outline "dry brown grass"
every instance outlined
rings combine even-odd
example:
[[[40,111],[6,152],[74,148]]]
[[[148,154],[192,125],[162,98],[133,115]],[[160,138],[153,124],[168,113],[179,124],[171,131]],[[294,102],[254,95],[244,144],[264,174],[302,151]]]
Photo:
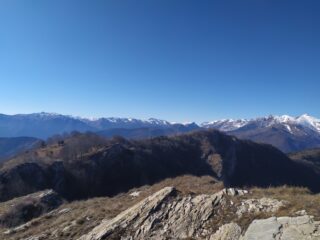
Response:
[[[244,232],[253,220],[258,219],[265,219],[274,216],[278,217],[285,216],[297,216],[297,211],[305,210],[310,215],[314,216],[316,220],[320,220],[320,194],[312,194],[307,188],[282,186],[283,187],[255,188],[249,188],[249,194],[242,196],[237,196],[233,197],[227,196],[226,199],[228,199],[227,204],[217,209],[208,226],[214,231],[218,230],[219,227],[230,222],[234,222],[238,224]],[[242,200],[249,199],[259,199],[264,197],[285,201],[285,205],[275,213],[269,212],[270,213],[265,212],[245,213],[239,218],[236,213],[238,208],[241,204]]]
[[[41,148],[30,151],[28,151],[2,163],[1,166],[1,171],[5,171],[6,170],[27,162],[36,162],[42,164],[47,164],[51,163],[56,160],[59,159],[59,156],[63,147],[56,144],[43,148]]]
[[[182,176],[180,177],[167,179],[151,186],[145,186],[131,190],[127,193],[123,193],[111,198],[106,197],[96,198],[68,203],[59,207],[56,212],[66,209],[70,209],[70,211],[63,214],[46,214],[38,218],[31,221],[31,227],[23,231],[8,235],[2,234],[6,229],[0,229],[0,239],[16,240],[38,235],[44,234],[46,239],[76,239],[82,235],[87,233],[100,223],[103,219],[115,217],[119,213],[147,197],[166,186],[174,186],[182,195],[189,194],[212,194],[217,192],[223,188],[222,184],[218,182],[213,178],[208,176],[199,177],[191,176]],[[311,194],[306,188],[282,187],[263,189],[259,188],[251,188],[249,194],[239,197],[232,197],[228,198],[234,203],[231,205],[227,205],[216,212],[215,216],[210,224],[213,229],[218,229],[221,225],[231,222],[236,222],[245,230],[250,223],[255,219],[267,218],[273,216],[294,216],[296,211],[305,209],[310,215],[314,215],[316,219],[320,219],[320,196]],[[280,211],[274,214],[270,213],[245,214],[239,220],[236,216],[236,210],[242,199],[257,198],[265,197],[283,200],[289,202]],[[0,203],[0,215],[2,210],[11,203]],[[140,192],[139,197],[133,197],[129,194],[136,191]]]
[[[46,235],[46,239],[76,239],[82,235],[89,232],[91,229],[100,224],[103,219],[108,218],[113,218],[122,211],[128,208],[161,189],[167,186],[173,186],[182,194],[193,194],[214,193],[222,189],[223,185],[210,176],[197,177],[188,175],[180,177],[167,179],[151,186],[144,186],[139,188],[133,189],[126,193],[123,193],[111,198],[107,197],[96,198],[80,201],[76,201],[62,205],[55,211],[57,212],[66,209],[71,209],[70,212],[56,215],[46,214],[38,218],[31,221],[31,227],[26,230],[9,235],[2,234],[6,229],[0,229],[0,239],[10,239],[14,240],[21,239],[42,234]],[[129,194],[136,191],[140,192],[139,197],[133,197]],[[5,206],[9,202],[0,204],[0,208]]]
[[[281,208],[279,212],[275,215],[280,216],[294,216],[296,212],[302,210],[306,210],[308,214],[313,216],[320,221],[320,194],[312,194],[307,188],[299,187],[295,187],[283,186],[281,187],[272,187],[264,189],[259,188],[255,188],[251,189],[251,195],[257,198],[266,197],[287,201],[288,202],[285,207]]]
[[[228,212],[221,216],[223,219],[216,223],[220,226],[224,223],[232,221],[236,222],[240,226],[243,232],[245,231],[252,221],[256,219],[264,219],[275,216],[277,217],[286,216],[297,216],[297,211],[306,210],[307,213],[315,217],[315,220],[320,220],[320,194],[313,194],[306,188],[300,187],[296,187],[282,186],[280,187],[258,188],[249,188],[249,194],[239,197],[233,197],[232,200],[235,205],[224,211]],[[232,212],[236,212],[235,208],[241,204],[241,200],[246,199],[258,199],[263,197],[275,199],[282,201],[285,201],[285,205],[276,212],[275,213],[269,212],[246,213],[241,216],[242,217],[237,219],[235,214],[232,215]],[[231,216],[227,217],[229,213]]]
[[[0,205],[0,216],[8,212],[11,208],[16,208],[14,207],[24,202],[28,201],[32,201],[32,199],[34,199],[42,193],[46,192],[46,190],[43,191],[35,193],[20,197],[15,198],[11,200],[5,202],[1,202]]]

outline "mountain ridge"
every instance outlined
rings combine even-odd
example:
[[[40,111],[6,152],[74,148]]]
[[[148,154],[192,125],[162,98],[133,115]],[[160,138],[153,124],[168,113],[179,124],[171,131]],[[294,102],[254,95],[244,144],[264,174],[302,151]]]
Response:
[[[8,115],[0,114],[0,137],[16,137],[27,136],[42,139],[46,139],[54,135],[68,133],[75,131],[82,132],[95,132],[103,136],[112,137],[117,135],[134,139],[138,139],[154,137],[164,135],[171,135],[183,133],[203,128],[211,128],[219,130],[238,137],[272,145],[287,153],[303,150],[310,148],[320,147],[320,120],[307,114],[302,115],[297,117],[293,117],[288,115],[260,117],[252,119],[227,119],[219,120],[197,124],[195,122],[187,123],[177,123],[159,119],[151,118],[144,120],[133,118],[117,118],[115,117],[91,119],[53,113],[48,113],[43,112],[39,113]]]
[[[259,117],[250,119],[225,119],[202,123],[200,126],[207,128],[217,128],[221,130],[230,131],[243,127],[251,123],[256,122],[260,123],[262,127],[269,126],[276,124],[294,124],[304,126],[314,130],[320,133],[320,120],[307,114],[303,114],[299,116],[294,117],[287,115],[271,115],[263,117]]]
[[[184,125],[195,124],[202,127],[210,127],[210,125],[225,123],[234,123],[234,128],[239,128],[245,125],[250,122],[255,121],[263,121],[272,120],[277,123],[285,123],[292,122],[306,126],[312,127],[316,130],[320,131],[320,119],[312,116],[306,113],[301,115],[295,116],[285,115],[273,115],[271,114],[267,116],[257,117],[248,119],[244,118],[235,119],[231,118],[219,119],[211,121],[207,121],[199,123],[193,122],[172,122],[162,119],[155,118],[151,117],[147,119],[143,119],[127,117],[83,117],[71,115],[55,113],[41,112],[36,113],[24,114],[6,114],[0,113],[0,117],[4,117],[9,118],[13,117],[22,118],[35,118],[33,119],[41,118],[45,120],[47,119],[62,118],[67,118],[77,120],[84,122],[88,122],[93,123],[101,121],[107,121],[116,123],[119,122],[139,122],[148,124],[167,125],[180,124]]]
[[[220,180],[226,186],[260,186],[264,187],[284,185],[305,186],[316,192],[320,191],[319,174],[307,164],[294,161],[277,149],[267,144],[260,144],[245,140],[240,140],[216,130],[205,130],[169,137],[158,137],[150,139],[131,141],[119,138],[111,140],[105,139],[91,133],[83,134],[78,134],[71,136],[62,143],[58,142],[19,156],[4,163],[0,169],[0,201],[4,201],[34,192],[46,189],[52,189],[67,199],[77,199],[100,196],[112,196],[136,187],[148,184],[153,184],[164,179],[189,174],[196,176],[203,176],[208,175]]]

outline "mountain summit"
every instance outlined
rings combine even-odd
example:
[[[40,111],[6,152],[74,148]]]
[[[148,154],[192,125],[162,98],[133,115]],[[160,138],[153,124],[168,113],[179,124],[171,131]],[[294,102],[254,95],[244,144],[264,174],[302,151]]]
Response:
[[[205,122],[201,124],[202,127],[207,128],[213,128],[218,129],[224,131],[231,131],[236,130],[245,126],[252,124],[256,124],[262,127],[270,127],[279,124],[281,124],[287,127],[290,132],[290,125],[294,125],[301,126],[308,128],[317,132],[320,134],[320,120],[307,114],[302,115],[297,117],[294,117],[287,115],[276,116],[272,115],[265,117],[261,117],[249,120],[245,119],[236,119],[238,120],[228,119],[218,120],[210,122]]]
[[[258,142],[270,144],[285,152],[293,152],[311,148],[320,147],[320,119],[304,114],[295,118],[287,115],[277,116],[270,115],[270,116],[247,120],[242,119],[240,120],[221,120],[202,124],[202,127],[207,128],[212,128],[220,130],[243,139],[249,139]]]

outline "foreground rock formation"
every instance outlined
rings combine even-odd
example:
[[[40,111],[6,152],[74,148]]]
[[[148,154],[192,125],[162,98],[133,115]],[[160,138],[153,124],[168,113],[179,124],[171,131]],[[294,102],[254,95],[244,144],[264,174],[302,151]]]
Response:
[[[16,227],[30,221],[31,220],[40,216],[57,208],[64,203],[64,199],[61,198],[57,193],[52,190],[46,190],[41,192],[40,192],[14,199],[5,203],[0,212],[0,224],[9,227]]]
[[[239,239],[243,240],[257,239],[262,240],[302,240],[306,239],[311,240],[320,240],[320,222],[315,222],[311,216],[305,215],[307,216],[292,217],[280,217],[278,218],[274,217],[266,219],[260,220],[256,220],[251,223],[244,236]]]
[[[232,198],[246,194],[246,191],[233,189],[225,189],[215,194],[211,195],[202,194],[197,196],[179,196],[178,192],[172,187],[166,187],[120,214],[114,218],[105,220],[86,235],[82,236],[79,240],[122,239],[131,240],[135,239],[139,240],[146,239],[185,239],[189,238],[194,239],[223,240],[251,240],[255,239],[286,240],[320,239],[320,233],[319,222],[315,222],[311,216],[287,217],[271,218],[252,221],[247,230],[243,229],[236,223],[232,222],[224,224],[218,230],[214,223],[217,218],[222,218],[219,214],[223,208],[229,208],[234,204]],[[244,214],[260,211],[263,212],[275,212],[286,203],[272,199],[264,198],[262,199],[254,199],[244,200],[239,202],[241,208],[237,207],[240,211],[235,214],[239,217]]]
[[[0,226],[0,239],[13,240],[96,240],[100,239],[117,240],[165,239],[200,240],[250,240],[254,239],[289,240],[320,239],[319,232],[319,213],[320,195],[312,194],[305,189],[284,187],[263,189],[257,188],[251,188],[247,191],[230,188],[224,190],[220,184],[211,183],[211,178],[201,179],[188,176],[182,178],[170,179],[160,184],[136,189],[111,198],[97,198],[69,203],[65,201],[59,206],[54,205],[58,196],[55,192],[49,190],[40,192],[0,204],[0,217],[4,220]],[[31,220],[22,217],[25,209],[36,206],[48,206],[43,203],[49,203],[48,207],[44,208],[40,216],[33,215]],[[51,205],[58,208],[52,210]],[[16,207],[21,205],[26,207]]]
[[[143,201],[123,212],[113,219],[107,220],[95,228],[87,235],[82,237],[81,240],[104,239],[109,236],[121,236],[127,239],[164,239],[171,237],[182,239],[190,236],[203,237],[208,235],[208,231],[205,226],[214,212],[214,208],[224,202],[224,195],[231,195],[244,194],[244,191],[230,190],[225,190],[213,195],[201,195],[194,197],[189,196],[180,198],[176,197],[176,192],[174,188],[170,187],[166,187]]]

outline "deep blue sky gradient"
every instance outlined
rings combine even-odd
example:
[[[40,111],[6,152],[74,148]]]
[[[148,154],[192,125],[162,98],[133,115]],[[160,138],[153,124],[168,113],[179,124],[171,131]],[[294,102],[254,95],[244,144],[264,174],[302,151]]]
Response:
[[[54,0],[0,0],[0,112],[9,114],[45,111],[84,116],[111,116],[145,118],[153,117],[175,121],[203,121],[221,118],[247,118],[271,114],[285,114],[298,115],[306,112],[320,118],[320,1],[316,0],[193,0],[147,0],[143,1],[129,0]]]

